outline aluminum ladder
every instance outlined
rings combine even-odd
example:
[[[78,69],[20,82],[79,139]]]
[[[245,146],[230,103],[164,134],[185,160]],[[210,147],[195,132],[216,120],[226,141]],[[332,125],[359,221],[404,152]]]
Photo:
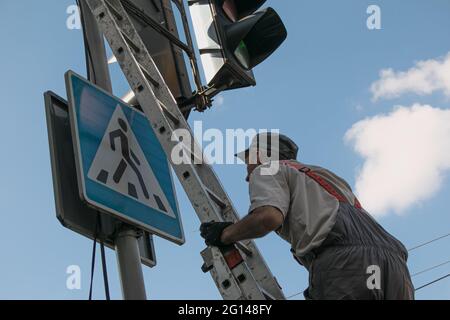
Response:
[[[195,139],[191,129],[181,112],[176,102],[147,49],[132,23],[120,0],[86,0],[95,17],[140,105],[156,135],[201,222],[224,221],[236,222],[239,218],[228,196],[211,166],[203,161],[203,153]],[[203,271],[210,273],[224,300],[267,300],[286,299],[277,281],[271,272],[253,241],[243,241],[226,250],[210,246],[201,253],[204,260]],[[186,161],[175,163],[172,158],[172,150],[181,146]],[[188,145],[179,139],[179,132],[187,133],[192,143]]]

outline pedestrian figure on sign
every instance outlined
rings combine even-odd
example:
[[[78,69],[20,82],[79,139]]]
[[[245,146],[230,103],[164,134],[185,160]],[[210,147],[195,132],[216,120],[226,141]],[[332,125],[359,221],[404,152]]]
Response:
[[[118,122],[120,129],[113,131],[109,134],[111,145],[111,149],[116,152],[116,147],[115,140],[120,137],[120,142],[122,157],[123,157],[114,173],[113,177],[114,183],[119,183],[123,176],[127,167],[130,166],[136,175],[138,179],[142,189],[144,195],[146,199],[149,199],[149,194],[146,187],[142,176],[138,168],[141,164],[139,159],[133,151],[129,146],[128,139],[126,134],[128,130],[127,123],[123,119],[119,118]],[[137,193],[135,189],[134,185],[129,185],[129,194],[137,198]]]

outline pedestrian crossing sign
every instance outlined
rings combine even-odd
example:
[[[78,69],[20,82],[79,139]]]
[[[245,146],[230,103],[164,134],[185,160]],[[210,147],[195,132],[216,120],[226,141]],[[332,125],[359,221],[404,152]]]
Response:
[[[81,198],[93,207],[113,215],[126,222],[179,244],[184,243],[184,235],[169,162],[148,120],[144,114],[69,70],[66,74],[66,78],[71,126],[74,145]]]

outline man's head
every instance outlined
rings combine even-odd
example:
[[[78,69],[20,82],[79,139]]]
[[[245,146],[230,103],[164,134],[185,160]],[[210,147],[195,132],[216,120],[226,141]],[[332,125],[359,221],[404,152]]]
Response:
[[[285,160],[296,160],[298,152],[298,147],[291,139],[284,135],[276,133],[267,132],[256,135],[253,139],[249,148],[235,155],[237,157],[247,164],[247,174],[246,181],[249,181],[249,178],[254,169],[260,165],[270,161]]]

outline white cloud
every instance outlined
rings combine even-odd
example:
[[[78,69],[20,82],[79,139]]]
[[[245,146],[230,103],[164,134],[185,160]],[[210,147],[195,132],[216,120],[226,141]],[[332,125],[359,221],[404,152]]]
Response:
[[[446,96],[450,97],[450,52],[447,56],[441,59],[421,61],[416,63],[414,67],[405,72],[397,72],[392,69],[385,69],[380,72],[380,79],[371,85],[371,90],[374,100],[382,98],[395,98],[405,93],[412,93],[420,95],[427,95],[441,90]]]
[[[355,151],[364,158],[364,164],[357,174],[356,193],[364,207],[374,215],[382,216],[390,211],[402,214],[410,207],[432,197],[439,190],[446,171],[450,170],[450,110],[445,110],[426,105],[416,104],[410,107],[396,107],[390,114],[377,116],[363,120],[355,124],[345,135],[345,140],[352,145]]]

